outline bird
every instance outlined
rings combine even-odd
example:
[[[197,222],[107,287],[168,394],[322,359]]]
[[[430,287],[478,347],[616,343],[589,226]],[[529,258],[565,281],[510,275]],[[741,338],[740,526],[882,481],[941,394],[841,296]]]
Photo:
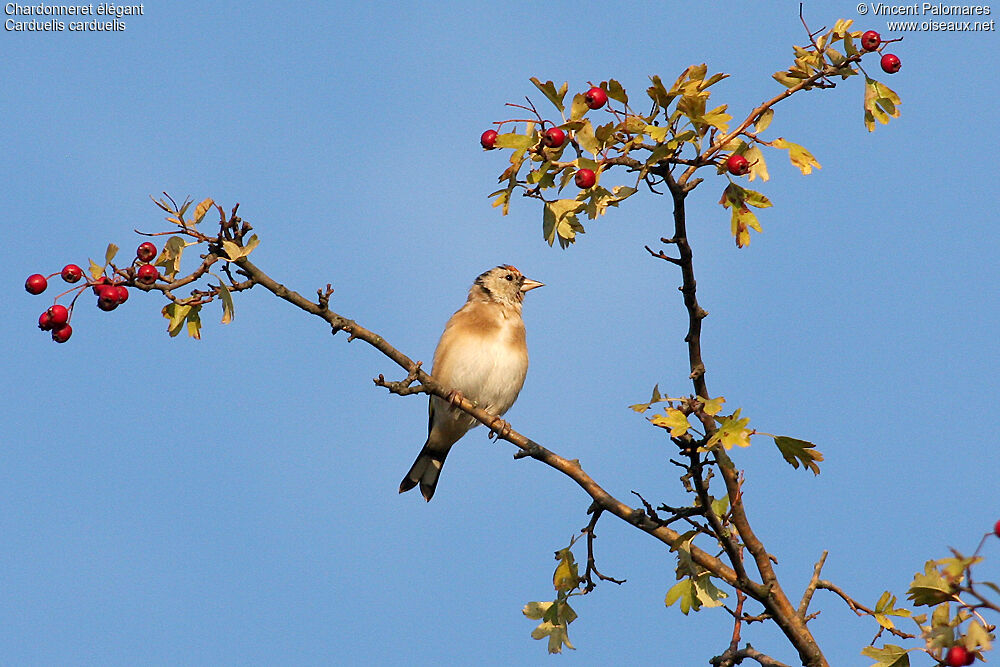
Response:
[[[418,486],[422,495],[428,503],[434,495],[442,467],[451,447],[479,422],[453,405],[457,394],[463,396],[488,412],[501,416],[511,408],[523,386],[529,364],[524,323],[522,317],[522,303],[526,293],[545,284],[525,277],[515,266],[501,265],[481,273],[470,287],[466,303],[448,319],[434,354],[431,375],[455,391],[450,400],[431,395],[429,402],[428,436],[418,456],[399,486],[399,494]]]

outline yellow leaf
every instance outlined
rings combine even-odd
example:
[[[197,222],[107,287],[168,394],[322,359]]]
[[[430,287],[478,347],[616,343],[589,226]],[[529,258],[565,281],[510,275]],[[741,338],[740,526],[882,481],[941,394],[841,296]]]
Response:
[[[719,420],[720,424],[718,431],[712,436],[706,444],[706,447],[710,447],[720,442],[727,449],[731,449],[734,445],[747,448],[750,444],[750,440],[751,430],[747,428],[750,418],[740,418],[740,413],[741,409],[737,409],[732,416],[726,417]]]
[[[814,167],[818,169],[822,167],[812,154],[801,145],[779,138],[772,143],[775,148],[788,149],[790,159],[793,165],[799,168],[803,175],[809,175]]]
[[[684,435],[690,428],[690,423],[686,415],[682,412],[674,408],[666,408],[666,415],[656,415],[651,420],[652,424],[662,428],[669,429],[671,437],[679,437]]]
[[[760,115],[755,124],[755,132],[758,133],[763,132],[770,125],[774,115],[773,108],[768,108]]]
[[[720,396],[712,399],[703,400],[703,409],[706,414],[713,416],[719,412],[725,402],[725,398]]]
[[[205,198],[196,208],[194,221],[193,219],[193,224],[197,224],[201,222],[205,216],[207,212],[211,209],[214,204],[214,200],[210,198]]]

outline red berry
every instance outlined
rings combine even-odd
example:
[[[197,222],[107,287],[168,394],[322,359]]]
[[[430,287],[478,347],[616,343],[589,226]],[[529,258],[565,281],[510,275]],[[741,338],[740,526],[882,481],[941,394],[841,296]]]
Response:
[[[732,154],[726,161],[726,168],[730,174],[741,176],[747,174],[751,168],[748,161],[744,156],[737,154]]]
[[[607,93],[601,87],[594,86],[585,93],[585,102],[590,109],[595,110],[604,106],[608,99]]]
[[[51,335],[53,340],[58,343],[64,343],[72,336],[72,327],[68,324],[64,324],[53,329]]]
[[[52,319],[47,309],[40,315],[38,323],[39,328],[44,331],[48,331],[54,328],[55,325],[52,323]]]
[[[93,293],[98,296],[100,296],[100,291],[103,286],[112,283],[106,276],[102,276],[91,283]]]
[[[596,176],[593,170],[587,169],[580,169],[576,172],[575,179],[575,183],[579,189],[587,189],[593,187],[596,183]]]
[[[881,43],[881,38],[878,32],[872,30],[864,32],[861,38],[861,44],[863,49],[868,52],[877,50]]]
[[[138,259],[143,262],[148,262],[156,256],[157,252],[156,246],[150,242],[144,242],[138,246],[136,253]]]
[[[955,645],[950,647],[946,654],[945,664],[949,667],[963,667],[972,664],[969,660],[970,656],[974,660],[974,656],[970,654],[968,650],[964,647],[959,645]]]
[[[82,279],[83,275],[83,270],[78,265],[70,264],[64,267],[61,273],[61,276],[64,281],[68,283],[75,283]]]
[[[490,150],[494,148],[498,133],[496,130],[490,129],[483,132],[480,139],[482,147],[487,150]]]
[[[139,267],[136,272],[136,281],[146,285],[153,285],[159,276],[159,273],[155,266],[150,264],[146,264]]]
[[[36,295],[44,292],[47,287],[47,280],[42,274],[33,274],[26,279],[25,288],[28,293]]]
[[[115,287],[117,294],[117,300],[119,304],[121,304],[127,301],[129,296],[128,289],[123,285],[118,285]]]
[[[550,148],[560,148],[565,142],[565,134],[563,130],[557,127],[553,127],[545,131],[543,138],[544,145]]]
[[[998,520],[995,525],[994,528],[994,534],[998,537],[1000,537],[1000,520]]]
[[[901,67],[901,61],[896,55],[889,53],[891,54],[884,54],[881,59],[881,67],[883,71],[889,74],[897,73]]]
[[[118,285],[105,285],[101,287],[97,306],[104,311],[109,311],[113,310],[119,305],[118,294]]]
[[[46,311],[49,317],[49,320],[53,327],[57,327],[68,322],[69,314],[68,309],[64,306],[60,304],[55,304]]]

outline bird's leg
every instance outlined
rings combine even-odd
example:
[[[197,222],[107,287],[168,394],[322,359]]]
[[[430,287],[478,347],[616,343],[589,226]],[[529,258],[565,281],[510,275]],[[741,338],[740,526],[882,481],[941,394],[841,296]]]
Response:
[[[497,437],[506,437],[512,429],[509,423],[499,417],[494,417],[494,418],[489,425],[490,431],[488,438],[492,440]]]

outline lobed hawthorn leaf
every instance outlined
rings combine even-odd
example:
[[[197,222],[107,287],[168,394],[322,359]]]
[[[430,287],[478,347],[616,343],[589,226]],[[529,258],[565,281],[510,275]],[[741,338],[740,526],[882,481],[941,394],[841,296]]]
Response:
[[[713,416],[717,414],[722,409],[722,405],[724,404],[726,399],[722,396],[711,399],[702,399],[703,409],[706,414]]]
[[[783,138],[779,138],[771,144],[776,148],[789,150],[789,156],[792,164],[799,168],[803,175],[809,175],[814,167],[820,170],[821,166],[812,154],[802,146],[793,142],[788,141]]]
[[[765,182],[769,180],[769,174],[767,170],[766,163],[763,153],[760,148],[755,145],[750,147],[744,152],[744,156],[748,161],[750,165],[750,171],[747,180],[752,181],[758,178]]]
[[[161,310],[162,314],[168,321],[168,332],[171,337],[175,337],[179,334],[188,314],[191,310],[191,306],[169,303]]]
[[[883,648],[879,648],[872,646],[865,647],[861,652],[864,656],[877,660],[871,667],[909,667],[908,650],[898,646],[886,644]]]
[[[953,596],[949,582],[938,572],[935,566],[935,561],[927,561],[924,573],[916,573],[907,593],[907,597],[917,606],[933,606],[951,600]]]
[[[665,415],[656,415],[649,420],[655,426],[669,430],[671,437],[680,437],[687,433],[691,426],[687,416],[681,411],[677,409],[668,407],[665,411]]]
[[[93,280],[97,280],[104,275],[104,267],[96,263],[91,259],[88,258],[89,264],[89,272]]]
[[[584,93],[579,93],[574,96],[571,105],[570,114],[571,120],[581,119],[590,109],[586,102]]]
[[[534,146],[539,141],[534,134],[530,135],[525,135],[517,133],[506,133],[498,135],[494,145],[498,148],[505,148],[521,150],[525,150]]]
[[[649,410],[652,405],[661,401],[663,398],[660,393],[658,388],[658,384],[654,385],[650,401],[644,404],[638,404],[630,405],[629,408],[641,414]]]
[[[154,266],[159,266],[164,268],[165,277],[172,279],[180,270],[180,263],[182,254],[186,244],[183,238],[178,236],[171,236],[164,245],[159,256],[154,262]]]
[[[537,77],[531,77],[530,80],[561,113],[566,109],[563,101],[568,90],[568,83],[564,83],[557,92],[553,81],[548,81],[543,84]]]
[[[573,555],[568,547],[557,552],[557,557],[560,561],[555,570],[553,577],[553,585],[556,591],[563,593],[567,593],[575,589],[579,586],[580,580],[578,573],[578,568]]]
[[[621,84],[616,79],[610,79],[606,85],[602,85],[610,98],[623,104],[624,105],[628,105],[628,96]]]
[[[797,470],[801,464],[806,469],[812,471],[815,476],[820,473],[818,462],[823,461],[823,455],[816,449],[814,444],[810,442],[785,436],[774,436],[774,441],[784,459]]]
[[[969,625],[966,631],[967,646],[970,644],[978,650],[984,651],[988,651],[992,649],[992,637],[989,631],[981,625],[979,621],[973,620]]]
[[[106,264],[110,264],[116,255],[119,249],[119,247],[113,243],[110,243],[107,248],[105,256]]]
[[[741,409],[737,409],[731,416],[721,418],[714,417],[719,424],[719,428],[709,439],[705,446],[706,450],[716,444],[721,443],[726,450],[730,449],[734,446],[745,447],[750,446],[751,430],[747,428],[750,418],[740,418]]]

